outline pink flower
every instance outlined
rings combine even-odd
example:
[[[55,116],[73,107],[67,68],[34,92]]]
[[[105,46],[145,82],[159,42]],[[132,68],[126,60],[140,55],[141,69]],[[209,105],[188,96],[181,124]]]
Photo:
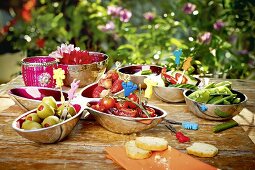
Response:
[[[61,44],[60,48],[59,46],[58,46],[56,51],[53,52],[49,54],[50,57],[59,58],[63,58],[64,54],[65,52],[65,54],[69,54],[73,51],[75,50],[78,51],[81,49],[79,47],[75,47],[75,49],[73,44],[66,45],[68,44]]]
[[[145,14],[143,15],[146,20],[151,21],[155,18],[155,13],[151,12],[145,12],[147,13],[143,13]]]
[[[192,14],[195,9],[196,9],[196,5],[191,3],[186,3],[185,5],[184,3],[183,9],[184,13],[188,14]]]
[[[124,9],[120,11],[120,21],[125,22],[129,22],[130,19],[132,15],[132,13],[126,9]]]
[[[119,16],[120,14],[121,9],[122,11],[122,7],[116,6],[108,6],[107,9],[107,14],[110,15],[115,16]]]
[[[218,31],[218,30],[222,29],[225,25],[223,21],[220,20],[216,21],[213,25],[214,29]]]
[[[210,32],[207,32],[203,33],[203,34],[198,37],[200,38],[198,38],[200,43],[207,44],[208,45],[211,41],[211,36],[212,36]]]
[[[98,29],[104,32],[114,31],[113,30],[115,29],[115,25],[112,21],[108,21],[110,22],[106,23],[106,25],[100,25],[99,24]]]

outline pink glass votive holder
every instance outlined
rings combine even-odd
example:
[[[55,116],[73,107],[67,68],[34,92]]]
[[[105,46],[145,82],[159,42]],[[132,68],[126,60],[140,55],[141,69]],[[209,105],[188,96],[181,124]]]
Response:
[[[24,82],[26,86],[33,86],[48,87],[52,88],[55,87],[55,81],[53,78],[53,69],[57,69],[57,61],[55,58],[46,56],[36,56],[34,57],[30,57],[22,59],[21,63],[22,65],[22,74]]]

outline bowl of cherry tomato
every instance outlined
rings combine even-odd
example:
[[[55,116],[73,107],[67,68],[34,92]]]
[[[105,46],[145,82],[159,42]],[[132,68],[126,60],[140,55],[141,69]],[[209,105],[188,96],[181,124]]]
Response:
[[[138,96],[132,92],[128,97],[107,96],[99,100],[92,101],[88,102],[88,106],[87,110],[92,114],[96,121],[106,129],[112,132],[116,133],[125,134],[129,134],[138,132],[155,127],[164,119],[167,114],[164,110],[152,105],[145,105],[144,103],[140,102]]]

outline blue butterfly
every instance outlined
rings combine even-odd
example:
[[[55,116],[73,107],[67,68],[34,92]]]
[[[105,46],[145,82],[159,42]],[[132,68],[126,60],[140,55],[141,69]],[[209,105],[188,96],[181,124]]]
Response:
[[[131,93],[136,90],[138,86],[134,83],[130,81],[126,82],[124,82],[123,81],[122,86],[124,90],[124,96],[126,97],[130,95],[130,93]]]
[[[178,65],[180,64],[180,57],[182,54],[182,49],[178,49],[180,50],[175,50],[173,53],[175,57],[175,64]]]

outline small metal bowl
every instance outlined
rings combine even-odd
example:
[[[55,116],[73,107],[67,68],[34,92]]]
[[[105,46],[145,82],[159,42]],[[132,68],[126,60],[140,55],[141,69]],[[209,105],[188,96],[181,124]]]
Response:
[[[148,76],[146,75],[133,75],[136,73],[142,70],[142,67],[145,66],[150,67],[150,69],[154,74],[159,75],[161,73],[162,67],[155,65],[129,65],[131,66],[127,66],[119,68],[118,71],[120,73],[120,77],[123,79],[124,77],[128,75],[130,76],[130,80],[133,82],[138,85],[139,85],[140,83],[142,88],[146,88],[146,84],[144,83],[144,79]]]
[[[50,96],[52,96],[58,103],[61,99],[61,95],[60,91],[55,89],[43,87],[35,87],[31,86],[29,87],[21,87],[10,89],[8,93],[11,99],[23,109],[27,111],[30,110],[35,109],[41,102],[43,98],[43,97]],[[67,99],[67,93],[63,92],[65,99]]]
[[[175,87],[167,87],[155,86],[154,88],[153,86],[153,91],[156,96],[157,97],[163,101],[166,102],[175,102],[173,103],[180,102],[184,102],[185,99],[184,98],[183,93],[184,89]]]
[[[84,87],[96,81],[103,75],[106,70],[107,65],[108,63],[108,59],[109,57],[105,54],[97,52],[89,52],[89,55],[93,57],[94,57],[95,62],[89,64],[73,65],[59,64],[59,67],[66,71],[66,77],[64,80],[64,85],[69,86],[70,86],[74,79],[79,80],[80,80],[79,87]]]
[[[225,120],[230,119],[236,115],[240,113],[240,112],[245,106],[248,99],[246,95],[240,92],[234,90],[230,90],[233,92],[231,93],[237,94],[237,98],[238,96],[241,100],[242,101],[238,104],[224,105],[206,104],[194,101],[188,97],[193,91],[191,90],[185,90],[183,93],[187,105],[190,111],[195,115],[201,118],[212,120]]]
[[[34,130],[27,130],[21,129],[21,126],[25,119],[25,118],[28,114],[36,112],[36,109],[27,112],[23,114],[14,120],[12,124],[12,127],[18,134],[27,139],[38,143],[54,143],[62,140],[68,135],[69,135],[72,130],[75,126],[79,120],[84,109],[85,108],[78,104],[73,104],[73,105],[77,112],[77,114],[70,118],[62,122],[52,126],[45,128],[38,129]],[[88,117],[88,112],[87,115]]]
[[[116,133],[125,134],[129,134],[138,132],[155,127],[157,125],[166,117],[167,113],[167,112],[157,107],[150,105],[147,106],[154,108],[158,116],[157,117],[145,118],[135,118],[120,116],[109,114],[95,110],[89,107],[87,109],[89,113],[91,113],[97,122],[106,129],[112,132]]]

